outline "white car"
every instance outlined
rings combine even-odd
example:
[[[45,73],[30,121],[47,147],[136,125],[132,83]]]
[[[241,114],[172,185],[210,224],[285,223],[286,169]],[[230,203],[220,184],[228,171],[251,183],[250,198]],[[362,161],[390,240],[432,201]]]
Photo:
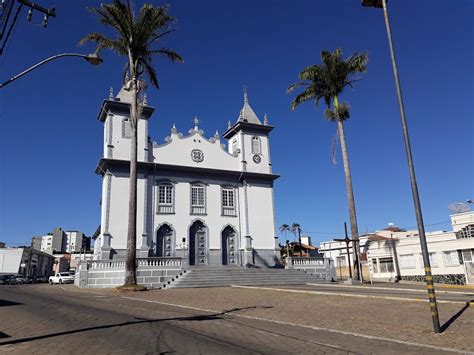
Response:
[[[75,278],[74,274],[67,272],[64,272],[60,273],[55,274],[57,275],[51,276],[49,278],[49,282],[51,285],[56,284],[73,283]]]

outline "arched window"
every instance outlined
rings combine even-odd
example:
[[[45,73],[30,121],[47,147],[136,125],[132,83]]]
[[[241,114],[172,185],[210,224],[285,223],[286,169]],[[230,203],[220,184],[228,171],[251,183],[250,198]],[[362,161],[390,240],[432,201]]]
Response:
[[[237,153],[237,139],[234,139],[232,142],[232,149],[231,151],[233,155]]]
[[[259,137],[254,136],[253,138],[252,136],[252,154],[261,154],[261,142]]]
[[[191,186],[191,209],[190,213],[193,214],[197,214],[201,215],[206,214],[206,194],[205,185],[201,183],[192,183]]]
[[[158,185],[158,199],[157,197],[158,204],[157,213],[165,214],[174,213],[174,187],[171,183],[167,182],[163,182]]]

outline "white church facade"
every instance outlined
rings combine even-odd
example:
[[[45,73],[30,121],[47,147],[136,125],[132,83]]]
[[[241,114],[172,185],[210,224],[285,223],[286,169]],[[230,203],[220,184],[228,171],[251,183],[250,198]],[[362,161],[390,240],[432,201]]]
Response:
[[[138,126],[137,257],[182,257],[187,265],[217,266],[222,265],[274,267],[280,263],[280,254],[275,227],[273,185],[278,176],[273,174],[270,152],[269,135],[273,128],[265,117],[263,124],[250,106],[245,93],[243,107],[234,124],[229,123],[227,129],[223,134],[206,138],[196,117],[193,127],[185,134],[180,133],[174,125],[164,144],[158,144],[149,137],[148,124],[155,110],[145,103]],[[130,140],[129,112],[130,93],[122,89],[116,97],[110,96],[102,105],[97,119],[104,124],[103,156],[100,160],[96,172],[102,176],[101,228],[95,243],[95,259],[123,259],[126,251],[128,215]]]

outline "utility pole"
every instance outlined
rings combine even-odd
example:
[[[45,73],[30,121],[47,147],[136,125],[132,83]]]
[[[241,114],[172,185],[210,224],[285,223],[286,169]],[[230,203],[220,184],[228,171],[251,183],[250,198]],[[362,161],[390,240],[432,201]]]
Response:
[[[431,269],[422,213],[413,159],[412,157],[411,146],[401,88],[392,36],[387,6],[387,0],[362,0],[362,6],[379,8],[383,9],[385,23],[390,51],[399,109],[407,159],[413,200],[415,209],[418,231],[422,253],[425,273],[425,277],[430,305],[434,332],[439,334],[441,331],[439,317]]]
[[[353,248],[359,247],[358,246],[358,239],[350,239],[348,235],[346,222],[344,222],[345,238],[343,239],[333,239],[334,241],[345,242],[346,244],[346,249],[348,261],[349,271],[349,275],[350,277],[348,281],[352,283],[352,278],[351,261],[350,256],[349,243],[353,242]],[[361,272],[360,264],[361,263],[357,262],[358,272],[359,270],[359,275],[362,275]],[[362,281],[362,276],[361,279]]]

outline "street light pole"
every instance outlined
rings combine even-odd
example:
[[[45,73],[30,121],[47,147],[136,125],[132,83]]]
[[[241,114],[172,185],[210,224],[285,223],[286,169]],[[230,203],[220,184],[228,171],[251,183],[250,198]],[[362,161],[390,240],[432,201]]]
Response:
[[[421,207],[411,149],[410,141],[400,83],[392,38],[387,6],[387,0],[362,0],[363,6],[369,6],[379,8],[383,8],[385,22],[390,50],[394,77],[401,119],[402,128],[409,171],[412,193],[415,209],[419,236],[423,259],[424,264],[425,276],[432,317],[433,327],[435,333],[440,333],[441,331],[434,287],[425,232]]]
[[[61,53],[63,54],[58,54],[45,59],[42,61],[36,64],[16,75],[4,82],[0,84],[0,89],[3,88],[7,85],[25,75],[35,69],[51,61],[64,57],[79,57],[84,59],[93,65],[99,65],[104,61],[96,54],[90,54],[84,55],[86,54],[68,53]]]

